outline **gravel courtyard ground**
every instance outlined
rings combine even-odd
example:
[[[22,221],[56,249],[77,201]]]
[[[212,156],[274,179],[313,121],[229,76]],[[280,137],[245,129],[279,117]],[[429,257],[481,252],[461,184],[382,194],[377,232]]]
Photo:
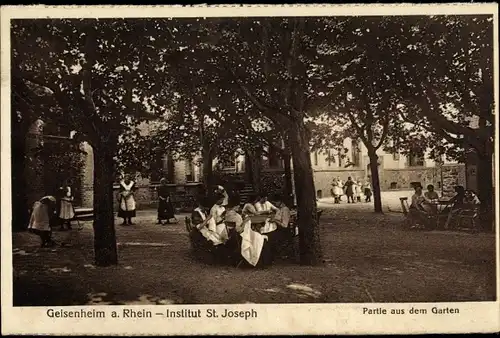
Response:
[[[321,228],[324,265],[319,267],[302,266],[288,262],[279,262],[268,268],[260,270],[239,269],[229,266],[211,266],[196,261],[190,254],[188,238],[181,215],[177,224],[162,226],[154,224],[155,214],[153,210],[139,211],[135,226],[116,226],[120,265],[104,268],[94,267],[91,223],[87,221],[81,231],[55,232],[55,239],[68,241],[72,246],[51,249],[39,248],[38,238],[29,233],[15,233],[13,237],[14,306],[43,305],[125,304],[272,303],[337,302],[425,302],[494,300],[496,296],[495,251],[495,235],[491,233],[404,231],[401,226],[404,219],[400,213],[373,214],[370,204],[346,205],[333,205],[326,199],[318,203],[325,210]]]

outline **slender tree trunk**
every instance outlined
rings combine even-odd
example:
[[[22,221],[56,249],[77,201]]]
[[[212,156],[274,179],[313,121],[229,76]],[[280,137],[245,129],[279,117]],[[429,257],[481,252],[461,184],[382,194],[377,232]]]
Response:
[[[263,189],[262,184],[261,178],[262,168],[262,155],[261,150],[257,149],[252,157],[252,176],[253,186],[256,193],[261,193]]]
[[[26,160],[26,133],[19,133],[13,132],[11,139],[12,150],[11,153],[11,180],[13,196],[12,207],[12,230],[17,231],[26,229],[29,218],[29,209],[27,197],[27,187],[25,174]]]
[[[257,195],[262,192],[261,176],[262,166],[262,152],[258,149],[253,149],[250,151],[248,151],[249,164],[250,170],[250,181],[252,185],[254,191]]]
[[[284,163],[284,171],[285,185],[284,189],[287,196],[291,196],[293,193],[292,175],[291,166],[291,156],[287,154],[285,154],[283,159]]]
[[[368,151],[370,162],[370,169],[372,180],[373,193],[374,203],[374,211],[378,213],[383,213],[382,209],[381,194],[379,174],[378,161],[378,156],[374,149]]]
[[[114,157],[113,147],[102,143],[94,148],[94,221],[93,225],[94,231],[94,241],[95,263],[98,266],[107,266],[118,264],[116,241],[114,222],[114,197],[113,193],[114,173]]]
[[[312,167],[310,158],[308,134],[303,121],[293,121],[290,131],[290,144],[292,152],[292,157],[294,169],[294,176],[296,191],[298,214],[299,237],[300,259],[301,264],[312,265],[317,265],[321,264],[322,253],[321,249],[319,227],[317,216],[317,209]]]
[[[247,150],[245,152],[245,169],[244,167],[245,173],[245,181],[251,184],[253,184],[252,179],[252,173],[251,156]]]

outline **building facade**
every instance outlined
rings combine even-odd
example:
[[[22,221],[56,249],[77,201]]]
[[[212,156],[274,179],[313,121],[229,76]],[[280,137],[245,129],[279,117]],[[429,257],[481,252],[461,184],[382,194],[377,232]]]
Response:
[[[429,158],[427,153],[423,156],[407,156],[397,153],[389,153],[382,150],[378,150],[379,175],[381,190],[406,190],[411,189],[411,182],[419,182],[423,185],[433,184],[437,190],[448,196],[453,191],[453,187],[457,185],[467,186],[465,165],[445,160],[441,164]],[[349,176],[357,180],[366,181],[371,180],[370,163],[367,148],[362,144],[348,138],[344,140],[343,150],[319,151],[311,153],[311,161],[314,174],[314,179],[318,197],[330,196],[331,185],[334,178],[338,177],[345,181]]]
[[[412,182],[420,182],[424,185],[432,184],[445,195],[452,194],[454,185],[474,187],[475,172],[472,166],[466,170],[466,165],[444,161],[441,165],[427,157],[411,156],[395,153],[389,153],[379,150],[379,177],[382,191],[399,189],[408,190]],[[338,177],[345,181],[349,177],[363,181],[370,180],[369,160],[366,147],[362,144],[347,138],[342,151],[335,150],[311,152],[311,160],[317,197],[329,197],[333,179]],[[137,186],[136,197],[139,208],[155,207],[157,200],[156,189],[161,178],[166,178],[171,191],[176,195],[196,195],[202,183],[202,169],[199,156],[189,160],[176,160],[173,156],[159,153],[156,168],[150,178],[136,177]],[[91,208],[93,204],[93,154],[91,146],[85,142],[79,144],[83,165],[75,181],[78,185],[75,190],[77,192],[76,201],[79,206]],[[218,173],[246,177],[248,159],[241,155],[233,159],[221,161],[214,159],[213,168]],[[49,135],[43,132],[42,123],[37,121],[30,132],[29,146],[33,148],[43,140],[51,140],[55,142],[68,142],[71,138],[67,135]],[[263,179],[270,175],[281,176],[284,171],[284,164],[277,153],[269,153],[269,156],[262,156],[262,169]],[[33,172],[33,166],[26,172],[27,178],[31,183],[29,194],[31,202],[42,196],[48,189],[42,188],[44,177],[40,170]],[[114,190],[118,193],[119,186],[116,182]],[[43,168],[43,162],[34,167]]]

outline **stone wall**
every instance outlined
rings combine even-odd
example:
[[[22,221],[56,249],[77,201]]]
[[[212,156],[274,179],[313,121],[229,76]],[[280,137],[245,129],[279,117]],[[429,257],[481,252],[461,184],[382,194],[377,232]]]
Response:
[[[391,169],[383,169],[380,176],[381,190],[410,189],[411,189],[411,182],[420,182],[424,187],[429,184],[433,184],[436,188],[441,185],[441,181],[439,168],[433,167],[429,168],[423,167],[417,168]]]
[[[136,201],[136,205],[138,210],[144,209],[157,208],[158,204],[158,199],[157,190],[158,184],[150,184],[148,179],[137,180],[136,188],[134,195]],[[169,190],[174,202],[180,199],[188,198],[189,197],[196,198],[200,192],[201,183],[188,183],[183,185],[172,184],[168,184]],[[119,184],[115,184],[113,188],[114,192],[114,210],[118,212],[119,204],[119,194],[120,188]]]
[[[433,184],[438,192],[442,191],[444,196],[449,196],[454,194],[454,186],[459,185],[466,186],[466,178],[465,165],[461,164],[457,164],[455,165],[445,165],[441,167],[423,167],[415,168],[393,169],[383,169],[380,175],[382,191],[400,189],[411,189],[411,182],[420,182],[425,187],[429,184]]]
[[[455,186],[460,185],[466,187],[466,176],[465,165],[446,165],[442,167],[443,188],[442,190],[443,196],[452,196],[455,194],[454,189]]]
[[[137,209],[146,209],[157,205],[157,197],[155,189],[147,182],[139,182],[142,180],[138,180],[136,184],[136,190],[134,191],[134,195],[136,202]],[[119,197],[120,187],[118,183],[113,186],[114,198],[114,203],[115,211],[118,211],[119,205]]]

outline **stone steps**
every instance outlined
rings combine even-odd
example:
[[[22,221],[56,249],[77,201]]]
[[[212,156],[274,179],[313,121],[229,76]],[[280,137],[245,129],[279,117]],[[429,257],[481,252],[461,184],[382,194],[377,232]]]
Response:
[[[240,199],[241,203],[245,203],[248,202],[250,197],[254,194],[254,190],[252,186],[250,185],[245,185],[244,189],[243,189],[239,191]]]
[[[77,207],[73,210],[75,210],[75,219],[81,220],[85,220],[92,219],[94,215],[93,210],[93,208],[89,208]]]

